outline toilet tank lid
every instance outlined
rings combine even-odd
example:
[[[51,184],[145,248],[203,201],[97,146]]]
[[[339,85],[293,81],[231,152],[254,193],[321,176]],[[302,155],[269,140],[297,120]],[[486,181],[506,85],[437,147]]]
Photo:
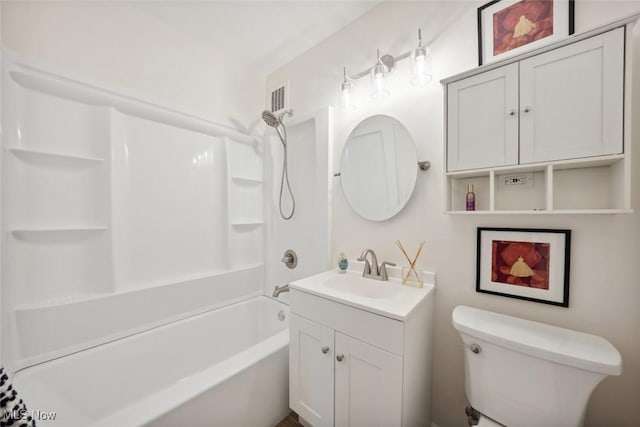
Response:
[[[455,328],[459,331],[497,345],[547,360],[595,372],[611,375],[620,375],[622,364],[621,355],[614,346],[602,337],[546,324],[465,306],[457,306],[452,312],[452,321]]]

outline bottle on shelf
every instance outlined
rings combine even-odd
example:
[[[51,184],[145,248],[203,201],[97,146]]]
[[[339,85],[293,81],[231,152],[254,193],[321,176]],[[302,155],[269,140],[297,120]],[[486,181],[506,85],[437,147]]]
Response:
[[[466,195],[466,210],[469,211],[474,211],[475,209],[475,200],[474,185],[472,184],[468,184],[468,191]]]

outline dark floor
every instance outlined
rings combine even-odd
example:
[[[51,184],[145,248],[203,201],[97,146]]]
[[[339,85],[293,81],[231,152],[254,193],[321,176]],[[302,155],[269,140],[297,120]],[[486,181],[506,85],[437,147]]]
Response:
[[[298,416],[294,411],[290,412],[288,416],[279,422],[275,427],[302,427],[302,426],[298,421]]]

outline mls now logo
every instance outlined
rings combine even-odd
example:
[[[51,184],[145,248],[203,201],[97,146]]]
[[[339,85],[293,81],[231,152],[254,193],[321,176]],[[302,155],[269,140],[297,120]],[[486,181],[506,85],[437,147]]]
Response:
[[[15,421],[20,420],[24,421],[29,419],[30,416],[33,420],[40,421],[52,421],[56,419],[57,413],[53,411],[46,412],[46,411],[35,410],[30,412],[26,409],[21,409],[12,411],[2,414],[3,421],[9,420],[13,420]]]

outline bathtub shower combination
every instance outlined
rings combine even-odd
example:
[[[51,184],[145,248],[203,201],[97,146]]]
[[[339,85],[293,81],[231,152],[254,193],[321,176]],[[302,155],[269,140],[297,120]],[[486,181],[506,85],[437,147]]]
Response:
[[[271,426],[288,413],[288,306],[268,297],[274,286],[328,268],[328,139],[331,113],[329,109],[289,121],[289,166],[298,205],[290,222],[280,217],[278,199],[271,196],[280,184],[278,160],[282,159],[282,146],[274,146],[276,132],[267,126],[265,135],[249,135],[235,129],[85,83],[12,58],[2,62],[2,129],[2,362],[30,411],[56,412],[56,418],[38,425],[81,426],[173,426],[178,425]],[[301,257],[299,270],[291,271],[279,263],[278,252],[292,246]],[[306,244],[304,233],[286,233],[288,229],[324,229],[327,239]]]
[[[195,316],[26,369],[17,373],[14,382],[30,408],[57,412],[57,417],[51,425],[69,427],[99,426],[110,427],[203,425],[216,426],[273,426],[286,415],[288,406],[288,387],[286,383],[288,368],[288,306],[264,297],[257,297],[249,300]]]

